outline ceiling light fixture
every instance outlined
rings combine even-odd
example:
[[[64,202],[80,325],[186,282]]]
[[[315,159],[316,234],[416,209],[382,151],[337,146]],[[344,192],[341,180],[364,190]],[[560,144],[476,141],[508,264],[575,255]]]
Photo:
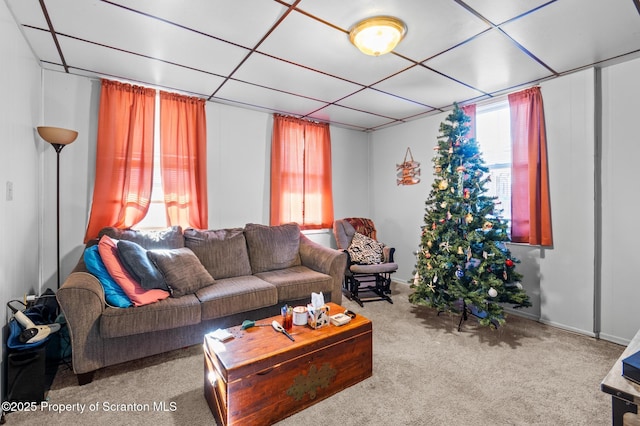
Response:
[[[368,55],[377,56],[385,54],[393,50],[406,34],[407,30],[406,25],[400,20],[394,17],[386,16],[379,16],[365,19],[357,23],[350,29],[349,34],[350,41],[362,52]]]

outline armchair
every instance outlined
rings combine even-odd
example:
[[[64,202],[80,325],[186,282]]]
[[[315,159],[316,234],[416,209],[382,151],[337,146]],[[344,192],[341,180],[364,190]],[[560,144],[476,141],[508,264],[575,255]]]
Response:
[[[345,218],[334,221],[333,230],[338,249],[344,251],[348,257],[343,284],[343,291],[350,300],[354,300],[362,307],[364,302],[383,300],[393,303],[390,294],[391,275],[399,268],[393,259],[395,249],[377,241],[376,228],[372,221],[366,218]],[[360,292],[369,293],[365,298],[361,297]]]

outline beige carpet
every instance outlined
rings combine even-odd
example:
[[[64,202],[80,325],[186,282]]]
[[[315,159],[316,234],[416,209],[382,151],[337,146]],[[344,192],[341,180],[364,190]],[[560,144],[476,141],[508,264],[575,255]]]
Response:
[[[410,290],[406,284],[393,283],[393,303],[381,302],[366,303],[364,309],[345,299],[343,305],[372,319],[374,334],[374,369],[372,377],[280,422],[281,426],[318,425],[329,426],[400,425],[611,425],[610,397],[599,390],[600,383],[624,348],[615,344],[571,333],[512,315],[500,330],[481,328],[471,319],[465,322],[461,332],[456,331],[459,317],[446,314],[438,316],[430,309],[413,307],[407,300]],[[203,396],[203,359],[201,346],[188,348],[99,371],[91,384],[79,388],[72,373],[62,367],[48,395],[48,407],[40,406],[36,412],[13,412],[6,415],[8,425],[60,425],[79,424],[102,425],[203,425],[215,423]],[[118,411],[118,404],[149,404],[150,412]],[[166,411],[153,411],[153,403],[158,408],[164,402]],[[84,404],[84,414],[77,411]],[[61,408],[75,411],[57,412]]]

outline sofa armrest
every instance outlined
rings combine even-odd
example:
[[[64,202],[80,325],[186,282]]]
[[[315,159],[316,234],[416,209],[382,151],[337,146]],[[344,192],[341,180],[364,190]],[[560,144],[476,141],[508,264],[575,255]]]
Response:
[[[71,340],[73,365],[73,369],[76,374],[80,374],[90,372],[102,367],[104,363],[103,341],[100,336],[99,327],[100,318],[105,309],[105,301],[104,290],[96,277],[86,272],[72,272],[68,277],[57,293],[57,299],[65,318]]]
[[[314,270],[331,276],[333,280],[332,287],[331,301],[336,304],[340,305],[342,301],[342,286],[347,263],[347,256],[344,252],[323,246],[322,245],[312,241],[303,234],[300,235],[300,256],[302,264]]]

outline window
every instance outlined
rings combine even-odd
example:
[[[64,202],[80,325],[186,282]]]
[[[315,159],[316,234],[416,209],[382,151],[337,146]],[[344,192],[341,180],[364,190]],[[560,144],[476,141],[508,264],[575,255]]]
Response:
[[[478,105],[476,112],[476,137],[491,178],[486,187],[488,196],[498,197],[496,201],[498,209],[502,210],[501,217],[511,223],[511,174],[512,156],[510,126],[510,113],[508,101],[504,101],[483,106]]]
[[[137,224],[132,228],[142,230],[147,230],[162,229],[167,227],[167,220],[166,211],[164,203],[164,194],[162,184],[162,177],[160,165],[161,158],[160,153],[160,144],[159,137],[160,133],[159,126],[160,121],[159,116],[159,96],[155,96],[155,100],[154,135],[154,153],[153,160],[154,166],[153,170],[151,199],[146,216]]]
[[[331,176],[331,145],[329,125],[275,114],[274,118],[271,159],[271,194],[270,225],[277,225],[289,222],[297,222],[303,230],[331,228],[333,223],[333,206]]]

